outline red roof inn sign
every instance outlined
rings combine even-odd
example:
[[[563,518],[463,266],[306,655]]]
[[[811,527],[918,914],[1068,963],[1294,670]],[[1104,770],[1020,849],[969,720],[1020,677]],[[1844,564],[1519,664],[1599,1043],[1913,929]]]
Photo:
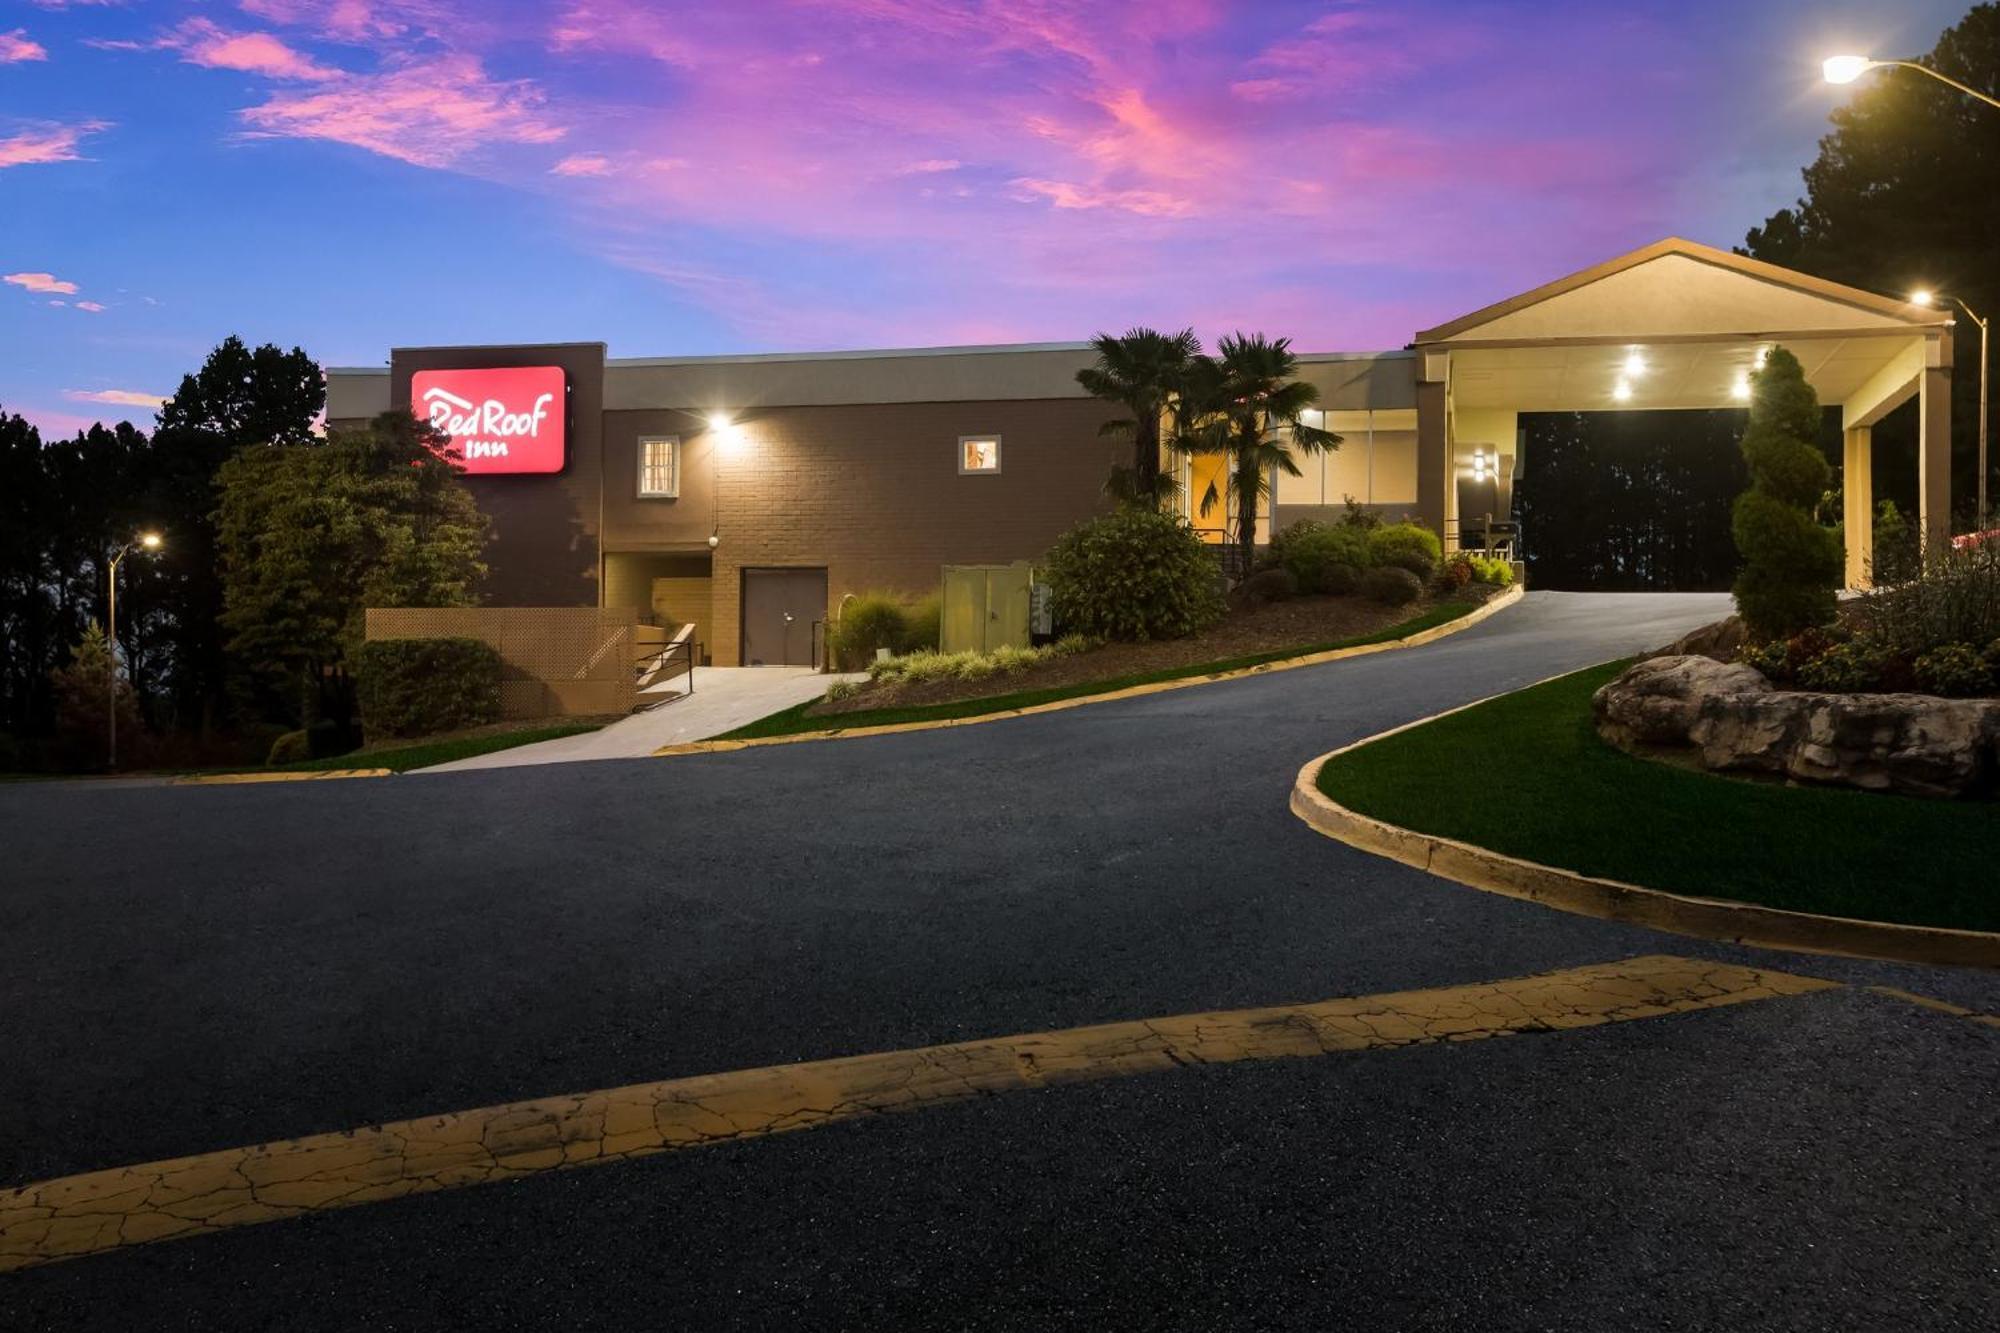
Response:
[[[411,389],[414,414],[450,437],[468,475],[560,473],[565,464],[565,373],[560,365],[500,368],[421,371],[413,376]]]

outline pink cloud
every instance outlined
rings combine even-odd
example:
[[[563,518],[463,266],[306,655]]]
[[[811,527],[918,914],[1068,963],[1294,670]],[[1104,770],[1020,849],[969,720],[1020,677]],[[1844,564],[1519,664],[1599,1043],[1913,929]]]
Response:
[[[452,55],[401,65],[381,74],[351,76],[319,91],[277,94],[240,114],[256,136],[306,138],[340,142],[422,167],[448,168],[486,147],[498,144],[547,144],[562,138],[567,130],[544,116],[542,92],[529,82],[491,80],[475,56]]]
[[[109,128],[108,122],[87,121],[71,125],[61,125],[20,131],[10,137],[0,138],[0,169],[22,165],[45,164],[79,160],[78,144],[83,138]]]
[[[0,282],[20,287],[31,293],[45,293],[74,294],[80,289],[75,282],[59,279],[49,272],[18,272],[0,276]]]
[[[166,401],[163,396],[122,389],[84,390],[68,389],[63,391],[64,397],[74,401],[109,405],[157,409]]]
[[[610,173],[610,162],[606,157],[596,154],[572,154],[561,159],[550,168],[551,174],[570,177],[604,176]]]
[[[92,313],[101,313],[107,309],[106,305],[93,301],[78,301],[73,304],[77,309]]]
[[[174,33],[160,41],[162,47],[179,51],[186,62],[204,67],[249,72],[276,79],[312,82],[325,82],[342,78],[342,71],[316,62],[269,33],[237,33],[226,31],[204,17],[186,20]]]
[[[0,64],[47,60],[46,48],[27,37],[25,29],[18,28],[0,34]]]

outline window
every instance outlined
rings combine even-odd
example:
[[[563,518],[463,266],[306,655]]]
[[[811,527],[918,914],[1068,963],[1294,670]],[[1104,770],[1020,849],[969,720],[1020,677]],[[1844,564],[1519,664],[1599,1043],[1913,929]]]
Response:
[[[644,437],[638,440],[637,467],[637,495],[642,498],[678,498],[680,441],[678,436]]]
[[[1001,438],[997,435],[961,436],[959,440],[959,465],[958,470],[960,474],[998,474],[1001,469]]]

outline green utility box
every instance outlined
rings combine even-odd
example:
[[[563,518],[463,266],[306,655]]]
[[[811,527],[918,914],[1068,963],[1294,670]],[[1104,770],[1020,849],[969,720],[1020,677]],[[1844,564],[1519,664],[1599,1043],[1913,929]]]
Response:
[[[1002,565],[959,565],[942,567],[940,650],[947,653],[970,651],[989,652],[1002,646],[1025,648],[1030,645],[1030,611],[1034,568],[1028,561]]]

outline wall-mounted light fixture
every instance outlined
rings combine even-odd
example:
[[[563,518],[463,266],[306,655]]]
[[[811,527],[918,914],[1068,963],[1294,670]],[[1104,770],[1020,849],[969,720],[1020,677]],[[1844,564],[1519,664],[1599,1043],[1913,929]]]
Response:
[[[1473,455],[1473,479],[1477,482],[1484,482],[1497,476],[1496,459],[1492,452],[1482,446],[1475,448]]]

